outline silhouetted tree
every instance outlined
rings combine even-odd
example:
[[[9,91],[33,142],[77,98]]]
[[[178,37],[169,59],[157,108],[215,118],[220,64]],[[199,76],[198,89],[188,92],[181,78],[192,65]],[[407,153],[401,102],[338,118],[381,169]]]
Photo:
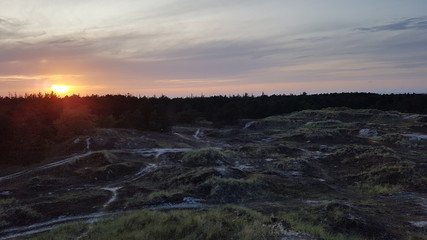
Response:
[[[56,121],[55,119],[54,125],[57,130],[57,137],[60,139],[64,139],[79,135],[87,134],[91,132],[95,127],[94,122],[95,118],[91,113],[89,108],[86,106],[79,106],[81,107],[68,108],[64,108],[62,113],[60,117]]]

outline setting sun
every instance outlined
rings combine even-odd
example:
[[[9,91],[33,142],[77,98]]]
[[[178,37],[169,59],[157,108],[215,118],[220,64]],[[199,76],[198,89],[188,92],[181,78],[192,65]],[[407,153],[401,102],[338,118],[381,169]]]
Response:
[[[64,93],[70,90],[70,87],[66,85],[53,85],[49,88],[53,91],[60,94]]]

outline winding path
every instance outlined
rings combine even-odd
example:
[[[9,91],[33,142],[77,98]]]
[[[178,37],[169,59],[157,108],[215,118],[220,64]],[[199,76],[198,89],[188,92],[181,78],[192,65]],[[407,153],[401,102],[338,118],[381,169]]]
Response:
[[[148,157],[153,157],[157,158],[166,153],[172,153],[183,152],[188,151],[193,149],[189,148],[151,148],[149,149],[123,149],[113,150],[93,151],[89,151],[85,153],[65,158],[65,159],[44,165],[31,169],[24,170],[19,172],[4,176],[0,177],[0,182],[5,180],[9,180],[15,178],[39,171],[71,163],[77,160],[90,155],[101,152],[121,153],[125,153],[138,154]]]

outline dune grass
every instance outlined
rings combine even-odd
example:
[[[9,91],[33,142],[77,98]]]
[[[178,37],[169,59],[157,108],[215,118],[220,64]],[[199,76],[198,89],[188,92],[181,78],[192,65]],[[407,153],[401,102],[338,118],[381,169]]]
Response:
[[[93,224],[91,228],[79,239],[128,240],[136,239],[141,240],[161,240],[180,239],[185,240],[208,239],[232,239],[253,240],[272,239],[271,223],[269,218],[255,211],[241,207],[228,205],[222,207],[206,210],[180,210],[163,212],[144,210],[135,211],[124,216],[107,219]],[[51,231],[32,238],[32,240],[75,239],[87,230],[87,225],[83,223],[74,223],[59,227]]]
[[[315,220],[315,216],[311,216],[312,218],[310,219],[310,213],[305,214],[300,212],[282,212],[279,216],[291,225],[292,228],[298,231],[305,232],[313,235],[322,239],[329,240],[364,240],[364,238],[357,236],[342,235],[328,231],[327,226]]]
[[[373,195],[388,195],[396,193],[403,190],[403,187],[400,185],[380,184],[377,184],[365,183],[355,187],[355,188],[361,192],[366,194]]]

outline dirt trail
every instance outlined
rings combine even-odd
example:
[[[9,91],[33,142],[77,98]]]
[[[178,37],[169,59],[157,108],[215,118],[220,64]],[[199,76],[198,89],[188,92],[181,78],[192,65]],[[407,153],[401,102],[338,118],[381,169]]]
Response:
[[[117,199],[117,191],[121,189],[123,187],[106,187],[104,188],[100,188],[103,190],[110,191],[112,193],[112,197],[103,205],[104,209],[106,208]]]
[[[88,151],[88,152],[81,154],[69,157],[59,161],[54,162],[34,168],[33,169],[25,170],[15,173],[1,177],[0,178],[0,182],[5,181],[3,180],[8,180],[39,171],[67,164],[92,154],[101,152],[103,151]],[[166,153],[172,153],[183,152],[191,150],[191,148],[152,148],[148,149],[129,149],[107,150],[102,150],[104,151],[114,153],[124,153],[139,154],[148,157],[153,157],[157,158]],[[91,146],[89,144],[87,147]]]
[[[16,173],[1,177],[0,178],[0,182],[2,181],[11,179],[19,177],[27,174],[36,172],[38,171],[47,169],[63,165],[74,161],[79,159],[90,155],[97,152],[95,152],[90,151],[85,153],[66,158],[62,160],[54,162],[28,170],[24,170]]]
[[[256,123],[256,121],[252,121],[247,123],[246,123],[244,127],[242,128],[245,129],[249,129],[252,125]]]
[[[190,148],[152,148],[148,149],[125,149],[109,150],[109,152],[116,153],[123,153],[138,154],[142,155],[146,157],[153,157],[157,158],[166,153],[176,153],[188,151],[193,150]]]
[[[147,174],[152,172],[159,168],[159,165],[155,164],[148,164],[147,166],[143,168],[130,179],[129,178],[129,182],[131,182],[135,181],[139,179]]]
[[[85,149],[86,151],[90,151],[91,140],[90,142],[91,138],[86,138],[85,143],[86,141],[86,145]]]
[[[173,134],[181,138],[182,139],[186,140],[190,140],[191,142],[191,139],[179,133],[175,132]]]
[[[203,131],[199,128],[200,129],[197,129],[193,136],[196,140],[200,140],[203,135]]]

